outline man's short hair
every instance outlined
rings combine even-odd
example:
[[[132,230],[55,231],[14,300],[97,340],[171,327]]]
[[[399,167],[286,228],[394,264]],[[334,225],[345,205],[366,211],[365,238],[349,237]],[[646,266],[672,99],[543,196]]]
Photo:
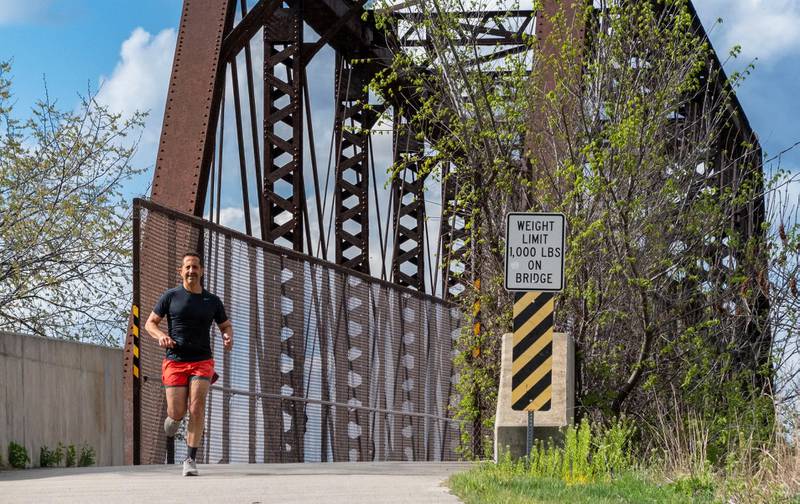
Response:
[[[204,267],[204,264],[203,259],[200,254],[190,251],[183,254],[181,264],[182,264],[184,259],[187,257],[196,257],[199,261],[201,267]]]

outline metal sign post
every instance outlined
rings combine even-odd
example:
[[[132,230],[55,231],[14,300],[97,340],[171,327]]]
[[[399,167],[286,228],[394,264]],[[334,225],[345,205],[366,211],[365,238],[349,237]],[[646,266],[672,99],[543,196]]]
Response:
[[[530,456],[533,445],[533,443],[534,435],[533,437],[534,421],[534,411],[527,411],[527,445],[526,454],[529,458]]]
[[[505,280],[505,289],[515,292],[513,311],[512,394],[512,410],[528,411],[527,452],[529,456],[533,445],[534,411],[549,411],[552,398],[552,374],[554,294],[564,288],[564,249],[566,222],[563,214],[551,213],[509,213],[507,217]]]

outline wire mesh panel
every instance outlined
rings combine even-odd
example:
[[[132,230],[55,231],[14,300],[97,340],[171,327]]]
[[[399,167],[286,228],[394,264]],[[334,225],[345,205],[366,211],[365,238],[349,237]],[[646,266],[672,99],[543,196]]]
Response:
[[[145,319],[162,292],[181,283],[177,270],[184,252],[199,251],[205,260],[204,286],[222,299],[234,327],[233,352],[223,352],[218,328],[212,328],[212,350],[220,380],[211,386],[207,402],[205,430],[198,458],[204,463],[409,460],[455,460],[460,426],[452,417],[450,405],[456,400],[453,370],[454,342],[463,321],[459,310],[441,300],[266,243],[206,221],[137,199],[134,216],[140,223],[134,242],[135,301]],[[166,406],[160,375],[164,353],[154,338],[142,337],[140,356],[141,367],[139,420],[141,463],[165,463],[167,447],[162,427]],[[175,455],[178,460],[186,453],[184,443],[176,443]]]

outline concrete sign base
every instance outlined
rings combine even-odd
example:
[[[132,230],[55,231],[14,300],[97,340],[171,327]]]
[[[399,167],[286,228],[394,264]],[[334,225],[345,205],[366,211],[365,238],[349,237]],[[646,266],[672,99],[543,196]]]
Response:
[[[574,379],[574,343],[570,335],[563,333],[554,333],[553,340],[552,399],[550,411],[534,412],[534,439],[546,440],[551,437],[557,442],[562,436],[563,428],[573,423],[575,390]],[[502,345],[500,383],[497,404],[495,427],[494,457],[496,461],[507,450],[515,460],[526,455],[527,444],[526,440],[528,411],[514,411],[511,406],[513,333],[503,334]]]

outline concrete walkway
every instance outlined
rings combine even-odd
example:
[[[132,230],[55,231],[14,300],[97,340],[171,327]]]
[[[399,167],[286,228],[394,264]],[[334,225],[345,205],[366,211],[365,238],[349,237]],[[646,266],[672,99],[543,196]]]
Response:
[[[101,503],[105,504],[148,503],[244,503],[251,504],[284,503],[377,504],[383,503],[444,504],[460,502],[443,483],[451,474],[470,468],[470,463],[383,462],[377,463],[241,464],[219,465],[198,465],[200,477],[181,477],[181,466],[128,466],[89,468],[9,470],[0,472],[0,503]]]

